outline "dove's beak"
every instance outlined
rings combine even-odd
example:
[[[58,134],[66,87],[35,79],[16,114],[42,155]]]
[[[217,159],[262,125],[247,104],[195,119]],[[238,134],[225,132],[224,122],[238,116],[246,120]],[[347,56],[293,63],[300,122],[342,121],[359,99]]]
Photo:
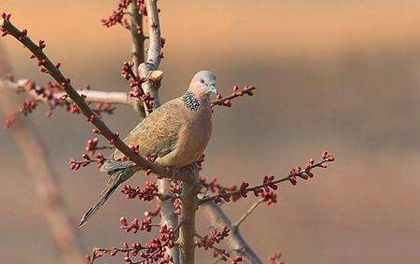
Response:
[[[216,83],[211,83],[213,84],[210,84],[207,86],[209,90],[215,94],[217,94],[218,93],[216,87]]]

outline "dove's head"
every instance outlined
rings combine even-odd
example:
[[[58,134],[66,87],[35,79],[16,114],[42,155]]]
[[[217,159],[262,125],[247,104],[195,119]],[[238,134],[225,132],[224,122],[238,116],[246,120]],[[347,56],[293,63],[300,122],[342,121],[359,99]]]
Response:
[[[214,73],[213,72],[204,70],[197,73],[193,78],[190,84],[189,91],[194,92],[195,95],[199,97],[205,96],[209,96],[211,92],[212,93],[217,94],[216,85],[216,77]]]

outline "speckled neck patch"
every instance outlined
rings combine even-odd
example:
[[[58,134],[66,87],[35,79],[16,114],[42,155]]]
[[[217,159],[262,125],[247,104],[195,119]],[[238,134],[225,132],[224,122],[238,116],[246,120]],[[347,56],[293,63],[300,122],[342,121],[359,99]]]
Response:
[[[196,111],[198,110],[200,106],[200,102],[197,99],[194,93],[190,91],[188,91],[182,96],[182,100],[187,107],[188,108],[191,110]]]

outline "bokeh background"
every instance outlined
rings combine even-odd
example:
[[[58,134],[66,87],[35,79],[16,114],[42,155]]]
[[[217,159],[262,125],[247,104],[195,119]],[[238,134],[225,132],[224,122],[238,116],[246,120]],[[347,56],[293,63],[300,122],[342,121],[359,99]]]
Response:
[[[417,263],[420,257],[420,162],[420,30],[419,26],[420,2],[405,0],[348,1],[288,0],[253,1],[249,0],[161,0],[160,4],[163,35],[167,40],[162,68],[165,74],[161,95],[165,99],[176,97],[184,91],[193,74],[200,69],[212,69],[218,76],[218,89],[226,94],[233,84],[254,84],[259,87],[254,97],[236,100],[232,109],[216,109],[214,132],[208,151],[203,175],[217,177],[225,184],[237,183],[244,179],[250,182],[259,182],[263,174],[283,175],[293,166],[304,163],[311,157],[317,158],[324,149],[336,154],[337,160],[329,170],[318,172],[314,179],[296,186],[282,185],[278,194],[278,203],[269,207],[263,206],[243,224],[242,233],[264,260],[275,250],[282,250],[286,263]],[[98,21],[109,14],[116,4],[113,0],[70,1],[60,0],[0,0],[0,9],[12,12],[15,24],[26,28],[35,39],[41,38],[47,41],[47,51],[53,59],[62,61],[64,70],[78,86],[88,83],[95,89],[126,91],[128,85],[119,75],[121,63],[129,59],[130,43],[129,34],[121,27],[106,29]],[[39,201],[9,131],[0,129],[0,212],[0,260],[4,263],[56,263],[61,260],[54,249]],[[67,167],[69,159],[84,152],[84,141],[90,137],[90,129],[81,118],[58,111],[49,120],[43,113],[44,108],[31,116],[44,139],[52,165],[58,172],[65,199],[76,222],[96,196],[107,178],[93,167],[74,172]],[[127,201],[118,192],[87,227],[77,231],[87,254],[92,246],[109,246],[134,238],[120,230],[118,220],[121,215],[129,217],[139,216],[146,205],[133,201]],[[2,39],[18,78],[31,78],[41,81],[47,80],[28,58],[28,52],[10,38]],[[119,107],[114,116],[105,117],[107,121],[124,134],[137,123],[136,115],[127,107]],[[225,208],[234,220],[252,204],[250,199]],[[207,251],[198,254],[198,263],[210,263]],[[200,230],[205,230],[208,225],[203,214],[199,214]],[[140,184],[144,177],[133,177],[131,184]]]

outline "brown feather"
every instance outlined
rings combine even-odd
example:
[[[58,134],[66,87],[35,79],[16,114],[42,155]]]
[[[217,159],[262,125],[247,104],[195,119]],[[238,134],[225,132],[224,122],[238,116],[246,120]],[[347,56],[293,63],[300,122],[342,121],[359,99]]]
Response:
[[[135,127],[123,141],[129,146],[134,146],[139,145],[139,154],[143,156],[152,155],[162,157],[173,151],[178,140],[179,132],[183,124],[183,120],[185,119],[185,115],[183,111],[178,98],[168,102],[157,109],[143,120],[140,124]],[[114,153],[114,158],[119,159],[123,157],[123,154],[117,150]]]

